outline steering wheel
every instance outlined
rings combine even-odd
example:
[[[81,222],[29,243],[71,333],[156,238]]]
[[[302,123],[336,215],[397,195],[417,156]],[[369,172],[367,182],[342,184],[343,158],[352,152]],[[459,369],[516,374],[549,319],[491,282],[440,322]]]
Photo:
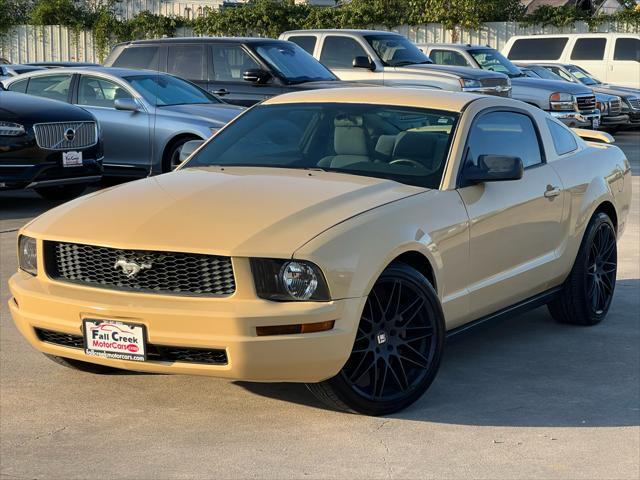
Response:
[[[400,164],[406,164],[412,167],[417,168],[425,169],[425,166],[418,162],[414,160],[410,159],[397,159],[390,162],[389,165]]]

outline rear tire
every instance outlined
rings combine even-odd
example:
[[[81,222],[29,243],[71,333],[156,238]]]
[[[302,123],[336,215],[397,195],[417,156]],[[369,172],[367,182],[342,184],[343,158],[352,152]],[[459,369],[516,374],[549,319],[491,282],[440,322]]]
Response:
[[[410,405],[420,398],[432,383],[438,371],[444,348],[445,330],[444,317],[436,292],[425,277],[414,269],[404,264],[391,264],[380,276],[369,295],[360,321],[352,353],[343,368],[335,377],[319,383],[307,384],[308,389],[322,402],[334,409],[369,415],[382,415],[394,413]]]
[[[600,323],[605,317],[611,304],[615,288],[617,267],[617,249],[615,229],[609,217],[603,213],[597,213],[591,220],[588,226],[573,267],[559,297],[548,304],[548,308],[554,319],[562,323],[590,326]]]
[[[33,189],[43,198],[49,200],[69,200],[82,194],[88,186],[85,184],[75,184],[73,185],[64,185],[48,187],[40,187]]]
[[[116,368],[72,359],[46,354],[43,355],[55,363],[71,369],[94,374],[111,374],[119,372],[120,370]]]

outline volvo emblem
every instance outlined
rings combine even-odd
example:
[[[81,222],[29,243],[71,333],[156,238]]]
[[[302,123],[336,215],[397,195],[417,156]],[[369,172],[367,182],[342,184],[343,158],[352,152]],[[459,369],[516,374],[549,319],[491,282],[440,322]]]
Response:
[[[131,260],[131,261],[124,258],[118,258],[114,265],[114,269],[121,269],[127,278],[132,278],[136,276],[141,270],[148,269],[152,268],[152,263],[142,261],[138,262]]]
[[[74,140],[76,132],[74,129],[70,128],[69,128],[65,130],[64,135],[65,140],[69,141],[67,142],[71,142]]]

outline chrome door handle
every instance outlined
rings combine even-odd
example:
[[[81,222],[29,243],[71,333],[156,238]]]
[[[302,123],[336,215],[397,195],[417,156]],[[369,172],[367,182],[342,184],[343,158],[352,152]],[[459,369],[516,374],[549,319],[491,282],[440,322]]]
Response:
[[[552,199],[557,196],[560,195],[561,191],[560,188],[551,185],[547,185],[546,190],[544,193],[544,197],[550,199]]]
[[[213,94],[221,96],[224,96],[230,93],[227,89],[221,88],[223,89],[219,89],[212,92]]]

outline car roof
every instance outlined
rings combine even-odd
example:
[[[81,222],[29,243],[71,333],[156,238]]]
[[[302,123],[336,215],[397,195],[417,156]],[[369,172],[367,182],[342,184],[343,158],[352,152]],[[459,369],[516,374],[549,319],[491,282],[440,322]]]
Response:
[[[73,74],[76,73],[80,74],[85,73],[94,73],[111,75],[120,78],[135,75],[150,73],[158,75],[170,75],[166,73],[153,70],[135,69],[115,67],[64,67],[38,70],[21,75],[21,78],[25,78],[28,76],[32,76],[49,75],[63,73]]]
[[[396,32],[380,30],[356,29],[310,29],[306,30],[292,30],[284,32],[284,34],[302,34],[307,33],[311,34],[320,33],[342,33],[360,35],[381,34],[398,35],[402,35]]]
[[[290,104],[297,103],[354,103],[428,108],[454,112],[460,112],[470,103],[477,99],[487,97],[468,93],[452,92],[419,88],[379,87],[364,87],[360,88],[335,88],[303,91],[290,93],[273,97],[263,101],[264,105]]]
[[[124,42],[120,45],[138,45],[174,43],[178,44],[183,43],[254,43],[277,42],[283,42],[285,41],[271,38],[251,37],[180,37],[178,38],[146,39],[147,40],[136,40],[128,42]]]

